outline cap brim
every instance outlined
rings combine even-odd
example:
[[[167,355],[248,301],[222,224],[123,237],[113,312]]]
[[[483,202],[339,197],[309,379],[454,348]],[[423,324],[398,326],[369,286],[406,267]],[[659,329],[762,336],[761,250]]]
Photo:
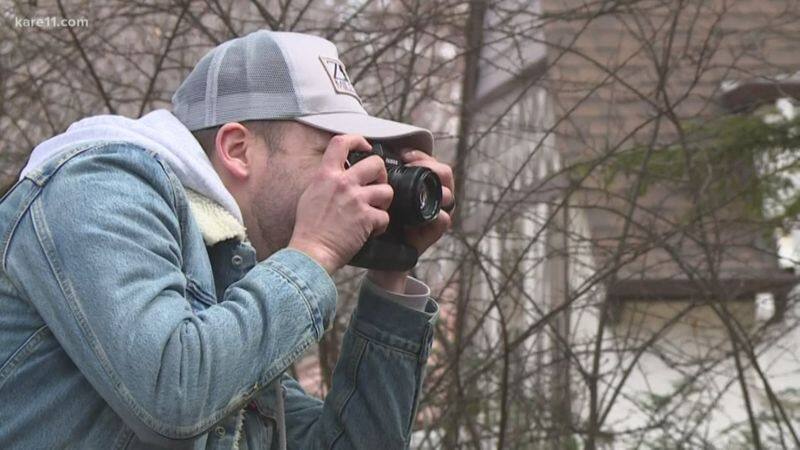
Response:
[[[297,121],[319,129],[338,134],[358,134],[371,139],[395,142],[400,145],[421,150],[432,155],[433,143],[433,135],[429,130],[398,122],[382,119],[359,113],[340,112],[342,113],[332,113],[302,116],[293,119]]]

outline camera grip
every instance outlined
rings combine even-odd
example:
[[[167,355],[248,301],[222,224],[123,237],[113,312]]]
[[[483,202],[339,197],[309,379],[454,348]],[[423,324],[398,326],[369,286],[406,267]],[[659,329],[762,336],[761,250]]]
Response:
[[[374,238],[366,241],[364,245],[356,254],[348,264],[353,266],[378,270],[404,271],[412,269],[416,264],[418,259],[418,255],[417,251],[414,247],[399,241],[389,240],[378,238]]]

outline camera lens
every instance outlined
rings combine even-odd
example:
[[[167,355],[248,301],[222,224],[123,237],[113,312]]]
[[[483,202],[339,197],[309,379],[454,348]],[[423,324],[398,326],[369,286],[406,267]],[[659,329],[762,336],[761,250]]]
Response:
[[[422,182],[420,188],[420,201],[418,207],[422,216],[427,221],[433,220],[437,215],[440,208],[441,196],[442,190],[440,181],[437,175],[433,172],[429,170],[422,175]]]
[[[389,183],[394,191],[394,198],[390,210],[390,214],[398,219],[404,225],[420,225],[434,220],[437,216],[440,209],[442,186],[439,178],[430,168],[401,166],[392,168],[388,171]]]

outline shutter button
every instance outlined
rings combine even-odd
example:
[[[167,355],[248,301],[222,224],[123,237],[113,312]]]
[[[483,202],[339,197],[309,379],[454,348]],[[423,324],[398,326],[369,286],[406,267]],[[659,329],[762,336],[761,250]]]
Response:
[[[225,428],[221,426],[217,426],[214,430],[217,436],[222,437],[224,437],[226,433],[226,432]]]
[[[239,266],[242,264],[243,260],[242,256],[237,254],[233,256],[231,261],[233,265],[238,267]]]

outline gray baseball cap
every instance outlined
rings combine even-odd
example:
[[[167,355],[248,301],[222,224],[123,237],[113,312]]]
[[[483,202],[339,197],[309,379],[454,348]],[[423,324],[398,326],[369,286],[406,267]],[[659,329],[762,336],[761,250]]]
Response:
[[[179,87],[172,98],[174,115],[191,131],[207,128],[231,122],[260,119],[273,120],[293,120],[336,134],[360,134],[369,139],[393,141],[431,153],[433,146],[433,136],[429,130],[398,122],[372,117],[365,111],[333,44],[327,40],[306,34],[260,30],[241,37],[224,42],[207,53],[199,62]]]

